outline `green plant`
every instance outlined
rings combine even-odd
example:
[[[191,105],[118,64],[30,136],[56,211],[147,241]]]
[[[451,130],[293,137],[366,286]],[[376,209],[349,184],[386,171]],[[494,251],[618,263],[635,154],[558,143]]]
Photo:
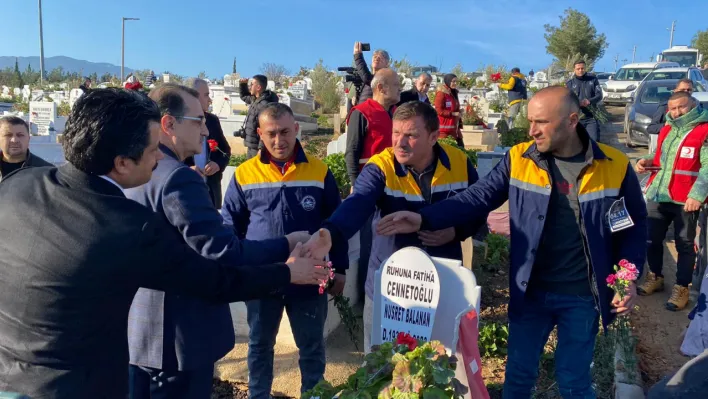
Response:
[[[526,142],[531,140],[528,134],[528,130],[523,128],[516,128],[516,127],[509,130],[508,133],[501,135],[501,147],[512,147],[518,144]]]
[[[432,105],[433,103],[434,105],[437,92],[436,90],[430,90],[428,93],[428,97]]]
[[[71,112],[71,107],[68,102],[64,101],[57,106],[57,114],[61,116],[68,116]]]
[[[487,252],[485,260],[485,265],[488,269],[497,270],[503,266],[507,265],[509,257],[509,247],[510,243],[508,238],[503,235],[494,233],[489,233],[486,238],[485,241],[487,245]]]
[[[478,345],[481,357],[489,357],[506,355],[507,351],[509,331],[507,325],[495,322],[490,322],[488,323],[482,323],[479,333]]]
[[[237,167],[241,164],[247,160],[247,158],[245,154],[241,154],[243,155],[232,155],[229,160],[228,166],[232,166]]]
[[[598,122],[601,126],[605,124],[610,121],[611,115],[606,109],[603,104],[598,104],[596,105],[591,105],[588,107],[593,116]]]
[[[344,155],[343,153],[337,153],[326,156],[322,161],[327,165],[334,176],[340,191],[340,195],[344,198],[349,195],[351,188],[351,182],[348,175]]]
[[[336,396],[342,399],[369,399],[373,398],[390,399],[440,399],[444,398],[457,399],[466,393],[467,389],[454,377],[457,361],[456,357],[447,355],[445,348],[439,341],[424,342],[415,340],[406,344],[401,343],[402,338],[399,336],[396,343],[388,342],[372,348],[372,352],[366,356],[364,365],[348,378],[346,383],[335,387],[326,381],[321,381],[311,390],[302,394],[301,399],[330,399]]]
[[[526,131],[530,130],[530,123],[528,120],[528,101],[522,100],[519,112],[515,118],[514,117],[513,126],[515,128],[520,128]]]
[[[322,127],[329,128],[333,127],[332,123],[329,117],[330,116],[322,114],[324,115],[319,115],[317,118],[317,123],[318,127]]]
[[[13,105],[13,109],[17,112],[22,112],[26,114],[29,113],[29,102],[17,102]]]
[[[245,116],[248,115],[248,111],[246,110],[241,110],[240,112],[239,110],[239,115]]]

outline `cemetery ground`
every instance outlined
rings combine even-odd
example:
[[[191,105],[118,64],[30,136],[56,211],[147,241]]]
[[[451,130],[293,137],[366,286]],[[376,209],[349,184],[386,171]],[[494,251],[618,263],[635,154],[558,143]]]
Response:
[[[493,235],[487,239],[487,253],[484,264],[473,269],[482,290],[479,340],[483,377],[491,398],[501,398],[506,358],[508,287],[508,242],[499,236]],[[689,359],[679,353],[680,336],[688,322],[687,316],[692,303],[682,312],[669,312],[663,307],[669,295],[666,291],[649,297],[640,297],[638,301],[639,308],[631,317],[633,332],[637,338],[637,356],[643,385],[646,390],[660,379],[676,370]],[[214,385],[212,399],[247,398],[247,341],[237,338],[237,344],[233,351],[220,361]],[[360,366],[363,360],[363,352],[355,348],[341,324],[326,339],[327,359],[326,379],[336,384],[342,382]],[[601,332],[597,339],[592,371],[597,397],[603,399],[614,397],[615,369],[615,343],[611,336]],[[296,347],[276,347],[273,393],[276,397],[298,397],[300,382]],[[554,330],[545,348],[540,364],[539,378],[534,399],[553,399],[560,398],[555,380],[553,355],[557,340]],[[622,126],[623,108],[607,107],[613,119],[603,127],[602,141],[620,149],[633,159],[647,152],[645,148],[630,149],[625,146]],[[303,144],[307,151],[324,159],[326,144],[334,138],[331,132],[321,132],[303,136]],[[674,282],[676,253],[673,242],[673,232],[668,231],[664,262],[664,271],[669,289]],[[361,318],[362,308],[361,304],[354,309],[357,316]]]

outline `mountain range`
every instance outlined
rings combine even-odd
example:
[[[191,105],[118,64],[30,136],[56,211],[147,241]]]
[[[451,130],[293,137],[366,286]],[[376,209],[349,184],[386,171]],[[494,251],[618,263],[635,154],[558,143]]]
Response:
[[[65,56],[54,56],[52,57],[45,57],[45,70],[48,74],[52,69],[62,66],[65,72],[78,72],[85,76],[95,73],[99,76],[108,73],[113,75],[120,76],[120,67],[109,63],[99,63],[76,59]],[[15,63],[15,59],[17,59],[20,71],[24,71],[29,63],[34,71],[40,70],[40,61],[39,56],[20,57],[10,56],[0,56],[0,70],[9,67],[14,68]],[[125,72],[126,75],[134,70],[126,67]]]

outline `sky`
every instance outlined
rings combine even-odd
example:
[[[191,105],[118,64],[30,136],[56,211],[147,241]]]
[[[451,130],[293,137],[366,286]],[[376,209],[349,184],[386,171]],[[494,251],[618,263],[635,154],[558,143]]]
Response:
[[[688,44],[697,30],[708,29],[708,1],[692,1],[678,6],[667,0],[515,0],[358,0],[354,1],[332,0],[191,0],[42,0],[45,57],[60,55],[96,62],[106,62],[121,65],[121,17],[137,17],[140,21],[126,21],[125,66],[134,69],[152,69],[157,73],[168,71],[185,76],[196,76],[201,70],[214,79],[231,72],[234,56],[237,60],[237,71],[246,77],[258,73],[264,63],[282,64],[295,75],[301,66],[313,67],[320,58],[329,69],[351,65],[353,44],[358,41],[371,43],[372,49],[384,48],[396,59],[404,57],[419,65],[435,65],[444,73],[460,63],[465,71],[474,71],[487,64],[518,66],[523,71],[544,69],[553,59],[545,51],[544,24],[558,25],[564,10],[571,6],[589,16],[599,33],[605,33],[609,44],[604,57],[597,63],[595,71],[614,70],[614,56],[631,63],[633,46],[637,46],[635,62],[644,62],[668,47],[672,19],[677,21],[674,44]],[[4,33],[0,41],[0,56],[39,56],[38,2],[34,0],[0,0]]]

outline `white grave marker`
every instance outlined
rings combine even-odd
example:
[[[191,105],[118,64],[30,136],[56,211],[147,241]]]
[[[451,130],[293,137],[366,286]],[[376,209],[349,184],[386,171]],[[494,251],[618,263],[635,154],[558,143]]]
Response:
[[[440,282],[435,265],[425,252],[412,250],[395,252],[383,265],[381,271],[381,299],[380,303],[381,321],[380,329],[371,333],[378,334],[382,341],[394,341],[400,332],[407,333],[419,340],[430,341],[437,308],[440,296]]]
[[[53,126],[56,121],[57,113],[57,106],[55,102],[38,102],[32,101],[29,108],[30,124],[36,126],[37,130],[37,134],[44,135],[50,135],[49,126]]]

